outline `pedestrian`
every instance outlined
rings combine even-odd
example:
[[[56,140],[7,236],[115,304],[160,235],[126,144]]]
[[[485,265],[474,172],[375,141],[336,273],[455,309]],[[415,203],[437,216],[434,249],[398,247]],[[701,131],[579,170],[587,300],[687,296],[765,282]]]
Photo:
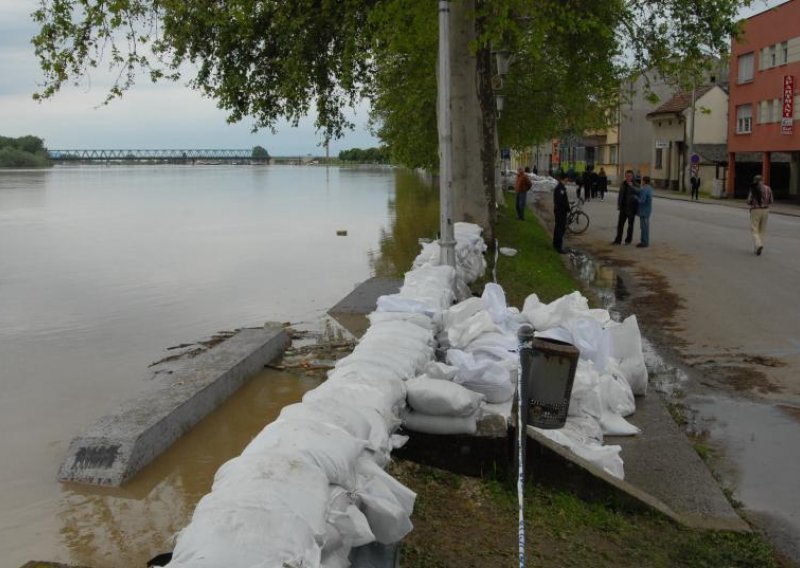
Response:
[[[518,167],[515,183],[516,205],[516,212],[518,220],[524,220],[524,214],[526,207],[526,200],[527,192],[532,188],[532,183],[522,166]]]
[[[588,201],[595,196],[596,191],[595,186],[595,179],[596,175],[593,170],[593,166],[588,166],[584,174],[584,191],[585,201]]]
[[[634,175],[631,169],[625,171],[625,179],[620,187],[617,201],[618,215],[617,233],[612,245],[620,245],[622,242],[622,235],[626,221],[628,225],[626,234],[625,244],[630,244],[633,236],[633,228],[635,217],[638,211],[638,188],[634,181]]]
[[[538,167],[539,166],[535,165],[533,167],[533,173],[534,175],[538,175]]]
[[[576,196],[578,200],[582,200],[581,196],[582,188],[584,188],[584,176],[582,173],[578,173],[575,178],[576,188]]]
[[[639,248],[645,248],[649,246],[649,224],[652,211],[652,205],[653,189],[651,185],[649,176],[642,177],[643,184],[639,192],[638,215],[640,219],[640,242],[636,246]]]
[[[607,174],[602,166],[598,174],[597,186],[597,190],[600,196],[601,201],[604,200],[605,193],[608,187],[608,181]]]
[[[773,201],[773,196],[771,188],[763,183],[761,175],[755,175],[747,197],[747,202],[750,207],[750,219],[755,251],[755,255],[761,255],[763,249],[766,232],[769,206]]]
[[[690,180],[691,190],[691,199],[699,201],[699,195],[700,179],[698,175],[693,175]]]
[[[567,219],[570,207],[569,200],[564,182],[568,178],[563,174],[558,177],[558,182],[554,190],[554,211],[555,223],[553,237],[553,248],[561,254],[567,254],[568,252],[563,245],[563,240],[567,224]]]

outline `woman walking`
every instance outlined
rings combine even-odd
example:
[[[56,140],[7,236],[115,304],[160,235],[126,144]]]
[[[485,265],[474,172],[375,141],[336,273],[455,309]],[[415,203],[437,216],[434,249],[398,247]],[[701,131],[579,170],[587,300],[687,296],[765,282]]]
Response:
[[[750,207],[750,218],[755,254],[760,256],[763,251],[767,225],[769,205],[773,202],[773,195],[770,187],[762,183],[762,176],[756,175],[753,179],[747,198],[747,202]]]

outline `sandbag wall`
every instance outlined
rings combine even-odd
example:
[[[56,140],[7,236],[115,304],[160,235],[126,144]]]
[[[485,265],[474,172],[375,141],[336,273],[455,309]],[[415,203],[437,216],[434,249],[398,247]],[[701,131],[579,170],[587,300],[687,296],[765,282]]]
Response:
[[[647,378],[635,316],[617,324],[604,310],[588,310],[588,301],[576,292],[545,305],[532,293],[521,311],[507,307],[502,287],[489,283],[480,299],[470,296],[468,285],[485,272],[484,245],[479,226],[465,223],[455,223],[457,269],[439,265],[438,243],[425,244],[398,293],[379,298],[376,311],[369,315],[370,326],[352,353],[335,364],[324,384],[305,394],[301,403],[285,407],[276,421],[263,429],[240,454],[217,470],[211,491],[199,501],[190,523],[178,534],[170,568],[348,567],[352,549],[375,541],[388,544],[400,541],[410,530],[415,494],[383,471],[392,451],[405,441],[394,433],[402,422],[406,430],[443,434],[474,433],[482,414],[511,406],[517,378],[517,330],[522,323],[531,323],[540,335],[569,341],[582,350],[566,428],[544,433],[615,475],[623,477],[619,446],[603,446],[603,433],[636,433],[623,417],[635,410],[633,393],[644,394]]]

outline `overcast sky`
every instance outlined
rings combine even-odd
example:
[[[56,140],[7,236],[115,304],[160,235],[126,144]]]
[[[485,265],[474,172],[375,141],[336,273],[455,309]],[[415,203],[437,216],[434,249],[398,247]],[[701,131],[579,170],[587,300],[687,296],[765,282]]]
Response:
[[[323,154],[321,138],[315,131],[312,118],[302,121],[299,127],[293,128],[286,123],[278,124],[276,135],[265,129],[255,134],[250,133],[252,124],[247,120],[231,126],[225,122],[226,114],[217,108],[214,102],[180,83],[162,83],[154,85],[144,78],[120,99],[105,106],[100,105],[107,91],[108,83],[103,83],[99,70],[81,87],[66,86],[55,98],[43,103],[36,103],[31,98],[41,77],[30,40],[36,29],[29,15],[37,7],[37,0],[0,0],[0,135],[15,137],[31,134],[43,138],[49,149],[250,148],[259,144],[274,155]],[[342,149],[377,146],[379,142],[366,130],[368,107],[366,103],[350,117],[357,127],[343,139],[331,142],[331,154],[335,155]],[[778,0],[756,0],[751,8],[741,12],[746,17],[782,2]]]
[[[226,123],[226,113],[216,107],[216,103],[179,83],[161,83],[154,85],[144,76],[124,97],[106,106],[98,106],[104,99],[108,84],[102,84],[99,71],[82,88],[66,87],[50,101],[35,103],[31,97],[42,77],[30,41],[37,30],[29,15],[37,8],[38,0],[0,0],[0,135],[14,137],[30,134],[43,138],[48,149],[250,148],[259,144],[275,155],[324,154],[324,149],[318,145],[322,140],[313,127],[313,117],[302,121],[296,129],[283,122],[274,135],[268,129],[251,134],[252,123],[246,120],[233,126]],[[379,141],[370,135],[366,127],[368,108],[366,103],[350,118],[357,128],[341,140],[331,142],[330,154],[335,155],[341,150],[356,147],[365,148],[378,145]]]

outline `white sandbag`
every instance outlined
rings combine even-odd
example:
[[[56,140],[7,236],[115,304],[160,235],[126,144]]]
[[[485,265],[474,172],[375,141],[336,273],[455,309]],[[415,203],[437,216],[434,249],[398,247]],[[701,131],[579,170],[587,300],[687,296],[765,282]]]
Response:
[[[377,471],[363,470],[358,478],[359,482],[356,494],[360,501],[371,530],[377,542],[388,544],[398,542],[412,530],[413,526],[410,520],[415,494],[397,482],[380,469],[381,475]],[[401,487],[407,492],[411,494],[410,504],[397,496],[397,486]]]
[[[576,440],[570,437],[571,432],[560,429],[537,429],[538,432],[570,450],[578,456],[619,479],[624,479],[624,469],[622,460],[620,456],[621,446],[617,445],[605,445],[585,444],[582,439]]]
[[[382,312],[376,311],[369,314],[367,317],[372,325],[376,325],[390,321],[405,321],[427,330],[434,330],[434,325],[433,320],[428,316],[422,313],[402,312],[392,312],[386,311]]]
[[[412,409],[419,413],[441,416],[467,416],[473,414],[479,406],[484,397],[481,395],[453,382],[427,378],[423,376],[407,381],[407,400]]]
[[[447,328],[449,344],[452,348],[462,349],[482,335],[488,333],[502,333],[502,329],[495,324],[487,311],[483,310],[476,313],[464,322]]]
[[[601,383],[600,381],[601,396],[607,409],[612,412],[624,416],[628,416],[634,413],[636,409],[635,399],[631,388],[616,361],[612,359],[608,363],[605,372],[600,375]]]
[[[610,338],[608,333],[597,319],[585,316],[581,316],[565,321],[564,326],[572,333],[572,343],[580,352],[580,357],[591,360],[600,373],[604,372],[610,353]]]
[[[416,493],[401,483],[393,477],[382,468],[369,460],[360,458],[356,466],[356,470],[360,480],[373,478],[377,478],[386,488],[390,490],[408,516],[412,514],[416,498]]]
[[[343,546],[330,552],[323,551],[321,559],[320,568],[350,568],[352,564],[351,564],[350,559],[351,549]]]
[[[629,422],[619,414],[607,411],[604,411],[600,419],[600,424],[604,435],[615,436],[630,436],[637,435],[642,431],[637,427]]]
[[[378,411],[386,423],[387,430],[391,432],[396,424],[396,419],[400,410],[405,405],[405,398],[398,399],[384,389],[372,385],[362,384],[347,380],[327,382],[312,390],[305,393],[303,397],[303,402],[311,402],[317,400],[339,400],[350,404],[357,403],[361,406],[370,407]]]
[[[351,355],[337,361],[333,369],[327,372],[329,379],[339,376],[353,375],[367,377],[378,381],[385,380],[405,379],[412,375],[411,367],[400,369],[394,367],[381,357],[367,354],[367,355],[355,357]]]
[[[487,359],[498,361],[509,359],[518,360],[518,340],[516,337],[516,333],[510,334],[491,332],[481,335],[467,345],[463,350],[472,354],[476,360]]]
[[[219,492],[212,492],[203,497],[197,505],[190,524],[177,535],[170,568],[271,568],[277,566],[315,568],[320,565],[321,551],[314,538],[313,532],[304,521],[285,506],[276,502],[265,504],[243,503]]]
[[[631,315],[620,324],[611,321],[607,326],[610,336],[610,346],[611,356],[619,360],[621,369],[634,394],[638,396],[646,395],[648,383],[648,374],[642,350],[641,336],[637,320],[635,315]]]
[[[307,403],[297,403],[286,406],[280,412],[278,420],[289,420],[293,419],[310,420],[315,420],[341,428],[352,436],[358,439],[367,440],[371,439],[372,429],[370,423],[361,413],[353,411],[352,407],[336,405],[327,405],[319,401],[315,401]]]
[[[323,548],[323,554],[338,544],[345,547],[350,548],[364,545],[375,541],[375,537],[369,525],[368,520],[355,504],[349,493],[339,486],[331,486],[328,519],[328,523],[334,527],[335,531],[341,542],[327,542]]]
[[[423,301],[403,296],[399,294],[384,295],[379,297],[376,303],[376,312],[383,312],[419,313],[429,316],[433,314],[436,310],[428,305]]]
[[[577,291],[561,297],[548,304],[543,304],[536,298],[528,297],[525,302],[525,306],[522,313],[531,323],[536,331],[540,331],[563,325],[566,321],[584,314],[588,309],[588,300]]]
[[[461,324],[465,322],[475,314],[485,309],[485,306],[481,299],[476,297],[471,297],[450,307],[442,313],[442,320],[443,326],[447,329]]]
[[[264,454],[270,451],[292,451],[319,466],[326,475],[330,483],[338,484],[351,490],[355,483],[354,464],[367,445],[367,440],[359,440],[339,429],[319,422],[306,420],[286,420],[269,424],[246,446],[242,453],[243,456]]]
[[[506,367],[500,363],[490,360],[476,361],[472,354],[455,349],[449,349],[446,354],[447,361],[458,368],[458,372],[452,382],[462,385],[468,389],[483,394],[488,403],[500,403],[511,399],[516,388]]]
[[[480,416],[480,408],[475,413],[469,416],[436,416],[410,411],[403,412],[403,425],[407,430],[431,434],[450,435],[465,434],[474,435],[477,430],[477,421]]]
[[[317,542],[321,545],[326,531],[326,514],[329,497],[329,480],[323,471],[316,465],[308,463],[299,457],[288,454],[271,453],[264,455],[242,455],[228,461],[216,471],[211,492],[235,493],[239,502],[252,503],[262,505],[277,501],[283,504],[307,523],[314,533]]]
[[[568,416],[578,417],[583,416],[589,416],[599,421],[606,407],[601,398],[598,386],[600,382],[600,376],[592,362],[584,359],[579,359],[575,373],[568,411]]]
[[[486,310],[490,314],[492,321],[496,324],[501,325],[506,321],[509,316],[509,311],[507,306],[505,293],[503,289],[499,284],[493,283],[487,283],[481,296],[481,300]]]
[[[430,361],[423,369],[423,374],[433,379],[446,380],[452,380],[455,376],[457,371],[456,367],[437,361]]]

